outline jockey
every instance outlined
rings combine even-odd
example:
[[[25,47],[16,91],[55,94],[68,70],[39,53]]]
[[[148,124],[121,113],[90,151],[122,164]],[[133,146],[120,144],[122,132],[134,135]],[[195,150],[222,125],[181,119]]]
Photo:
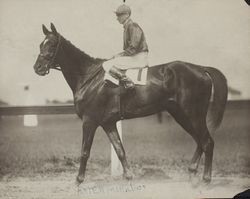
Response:
[[[114,56],[109,60],[103,63],[103,67],[105,71],[115,78],[121,81],[125,88],[128,89],[134,88],[134,84],[131,79],[126,76],[121,70],[126,70],[132,68],[140,68],[144,67],[148,65],[148,48],[143,31],[138,24],[133,22],[130,18],[131,14],[131,10],[129,6],[124,4],[119,6],[115,12],[118,22],[123,25],[124,29],[123,40],[124,38],[123,47],[124,51]]]

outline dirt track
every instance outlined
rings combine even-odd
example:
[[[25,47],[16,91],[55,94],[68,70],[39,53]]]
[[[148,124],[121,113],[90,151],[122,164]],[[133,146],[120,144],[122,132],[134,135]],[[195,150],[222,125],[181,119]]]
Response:
[[[63,173],[59,175],[48,177],[42,177],[38,175],[31,178],[22,177],[14,178],[4,178],[0,183],[0,198],[20,198],[24,199],[29,198],[50,198],[54,199],[59,198],[74,198],[78,199],[87,198],[134,198],[138,199],[139,198],[153,199],[160,198],[178,198],[178,199],[214,197],[231,198],[238,193],[250,187],[249,179],[240,177],[220,177],[214,178],[211,184],[207,185],[201,183],[197,177],[195,177],[190,181],[188,176],[177,177],[173,179],[162,180],[158,181],[152,178],[144,180],[123,181],[122,179],[94,180],[86,179],[86,182],[77,187],[75,184],[75,173]]]

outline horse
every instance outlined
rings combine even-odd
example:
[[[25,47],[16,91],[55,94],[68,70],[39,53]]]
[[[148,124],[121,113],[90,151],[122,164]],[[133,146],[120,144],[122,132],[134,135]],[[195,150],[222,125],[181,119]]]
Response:
[[[154,66],[148,68],[147,80],[146,85],[138,85],[132,90],[124,90],[122,86],[116,85],[104,79],[105,72],[102,67],[102,64],[106,59],[95,58],[87,54],[76,47],[59,33],[53,23],[50,23],[50,30],[43,24],[42,28],[45,38],[40,45],[40,52],[34,65],[34,70],[38,75],[43,76],[50,73],[50,69],[55,69],[61,71],[69,86],[71,88],[74,100],[75,111],[82,121],[82,140],[79,172],[75,180],[79,184],[83,182],[85,178],[85,171],[96,129],[100,126],[103,128],[114,148],[123,168],[123,177],[128,180],[132,180],[132,173],[129,166],[124,148],[116,128],[116,122],[122,119],[128,119],[142,117],[150,115],[164,111],[168,111],[176,121],[194,140],[196,144],[196,149],[187,170],[192,174],[196,174],[203,152],[205,155],[204,170],[202,180],[206,183],[211,183],[214,141],[210,133],[218,128],[222,121],[227,99],[228,90],[226,77],[218,69],[207,66],[203,66],[181,61],[174,61]]]

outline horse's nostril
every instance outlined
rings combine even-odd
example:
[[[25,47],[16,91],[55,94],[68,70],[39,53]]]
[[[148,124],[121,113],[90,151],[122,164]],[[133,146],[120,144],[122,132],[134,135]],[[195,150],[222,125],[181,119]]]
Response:
[[[33,66],[35,67],[33,67],[35,71],[38,71],[41,67],[41,65],[39,64],[35,65]]]

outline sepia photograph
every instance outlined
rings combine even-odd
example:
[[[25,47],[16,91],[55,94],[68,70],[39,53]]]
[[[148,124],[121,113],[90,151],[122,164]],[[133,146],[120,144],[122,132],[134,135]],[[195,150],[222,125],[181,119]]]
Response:
[[[167,199],[185,199],[228,198],[241,199],[250,198],[250,11],[250,2],[245,0],[80,0],[0,0],[0,199],[92,199]]]

